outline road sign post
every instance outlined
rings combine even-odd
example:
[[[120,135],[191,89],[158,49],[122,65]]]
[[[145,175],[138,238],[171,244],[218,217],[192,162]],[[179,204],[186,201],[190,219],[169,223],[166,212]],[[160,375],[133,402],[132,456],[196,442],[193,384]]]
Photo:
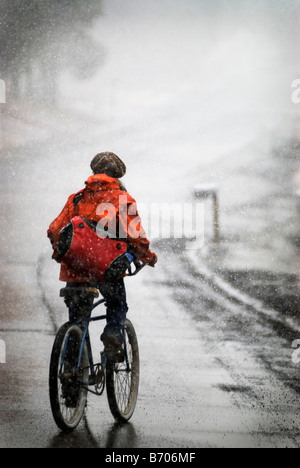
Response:
[[[198,185],[194,187],[194,197],[199,200],[200,199],[207,199],[211,198],[213,202],[213,216],[214,238],[214,242],[219,244],[220,240],[220,208],[218,188],[216,185]]]

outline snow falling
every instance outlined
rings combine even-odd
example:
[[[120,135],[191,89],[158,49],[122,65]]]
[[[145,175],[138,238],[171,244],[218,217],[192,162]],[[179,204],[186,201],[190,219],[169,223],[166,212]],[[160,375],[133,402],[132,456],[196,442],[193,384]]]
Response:
[[[0,447],[51,447],[64,446],[124,448],[159,447],[299,447],[299,365],[294,358],[300,336],[299,294],[300,252],[299,195],[300,191],[299,50],[300,1],[200,0],[48,0],[0,0],[0,179],[1,183],[0,308],[0,377]],[[142,379],[138,406],[131,425],[114,427],[105,400],[90,399],[86,419],[73,439],[58,434],[51,418],[47,393],[48,363],[56,329],[67,320],[67,311],[59,295],[59,266],[51,261],[51,249],[45,233],[51,221],[59,214],[70,194],[81,190],[90,174],[90,160],[100,151],[113,151],[126,161],[128,171],[123,183],[137,201],[139,212],[160,260],[154,271],[146,270],[127,282],[130,317],[137,329],[141,351]],[[188,229],[170,225],[182,208]],[[95,352],[99,352],[99,328],[92,329]]]

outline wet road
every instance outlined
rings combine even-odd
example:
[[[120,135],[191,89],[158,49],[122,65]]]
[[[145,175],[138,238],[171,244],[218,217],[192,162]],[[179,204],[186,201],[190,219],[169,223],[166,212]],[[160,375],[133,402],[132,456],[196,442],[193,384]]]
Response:
[[[283,66],[284,47],[254,19],[255,29],[234,28],[240,21],[232,17],[227,25],[212,17],[208,20],[195,1],[191,10],[179,10],[184,21],[179,41],[177,12],[160,20],[142,8],[143,28],[124,11],[118,9],[118,2],[105,2],[106,13],[90,33],[99,45],[106,38],[106,63],[87,83],[65,72],[58,79],[62,101],[59,106],[50,109],[28,102],[10,104],[3,116],[3,136],[0,164],[0,220],[3,239],[0,245],[0,338],[6,343],[6,364],[0,364],[0,447],[157,447],[300,447],[299,382],[300,366],[292,362],[292,342],[300,337],[298,320],[299,288],[299,250],[293,239],[297,233],[297,203],[292,196],[292,176],[299,166],[297,153],[287,158],[273,129],[278,123],[271,119],[281,113],[287,67]],[[161,259],[155,271],[149,269],[127,284],[130,316],[138,332],[141,355],[141,388],[136,412],[130,424],[123,426],[114,424],[105,398],[90,397],[86,418],[73,435],[60,434],[53,421],[48,398],[48,367],[55,331],[67,318],[65,306],[59,296],[58,266],[52,262],[45,230],[62,207],[68,193],[78,191],[89,174],[89,161],[99,150],[110,149],[122,154],[129,165],[125,183],[136,198],[143,202],[190,200],[193,184],[215,182],[220,184],[222,241],[219,247],[211,246],[209,227],[203,251],[186,251],[181,242],[159,241],[154,245]],[[101,331],[95,326],[92,337],[97,350]],[[137,56],[126,54],[137,44],[137,37],[141,40]],[[218,33],[222,29],[222,43],[211,36]],[[274,94],[268,93],[271,76]],[[155,57],[154,64],[147,59],[149,55]],[[174,40],[178,49],[174,55]]]
[[[160,266],[155,273],[147,270],[131,284],[128,280],[130,317],[135,324],[140,341],[142,364],[140,397],[132,423],[124,426],[114,424],[105,398],[90,397],[86,419],[73,435],[63,435],[56,429],[49,408],[47,383],[49,358],[54,337],[54,328],[62,323],[66,316],[64,306],[57,296],[56,265],[49,262],[48,253],[41,253],[37,264],[1,260],[1,324],[0,337],[5,340],[7,349],[7,363],[1,365],[0,447],[130,447],[286,447],[298,447],[300,442],[297,382],[298,367],[292,364],[290,339],[298,333],[289,328],[290,334],[283,332],[283,324],[279,328],[275,318],[264,316],[227,294],[197,270],[184,254],[178,257],[178,247],[175,252],[160,245]],[[99,332],[96,328],[92,335],[97,349]]]

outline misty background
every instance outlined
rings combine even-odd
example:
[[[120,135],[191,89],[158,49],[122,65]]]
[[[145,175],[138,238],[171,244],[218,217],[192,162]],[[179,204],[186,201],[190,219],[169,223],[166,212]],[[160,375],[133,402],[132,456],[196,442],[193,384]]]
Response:
[[[299,446],[299,368],[292,361],[292,342],[300,336],[299,268],[300,106],[291,102],[293,80],[300,78],[300,0],[0,0],[0,79],[6,82],[6,104],[0,104],[0,207],[1,229],[0,256],[0,338],[7,344],[7,365],[0,368],[0,446],[123,446],[129,447],[254,446]],[[176,239],[154,239],[152,244],[160,259],[156,269],[146,269],[127,285],[130,314],[138,333],[142,363],[142,374],[139,403],[132,424],[122,427],[114,425],[105,400],[91,400],[86,422],[70,437],[57,433],[48,402],[48,366],[55,331],[67,319],[67,310],[60,296],[59,266],[51,260],[51,247],[46,235],[49,224],[59,214],[70,194],[80,191],[90,173],[90,161],[97,152],[115,151],[128,164],[124,184],[140,205],[197,201],[193,197],[194,185],[216,184],[220,201],[220,244],[213,243],[211,199],[205,201],[205,246],[186,251],[186,243]],[[99,328],[92,334],[99,353]]]
[[[222,248],[212,257],[209,242],[211,235],[211,207],[206,202],[206,223],[207,251],[201,251],[201,257],[216,258],[225,267],[298,272],[297,240],[299,236],[298,199],[293,195],[300,183],[298,154],[299,108],[291,102],[292,81],[299,76],[299,1],[215,0],[211,2],[196,0],[151,0],[143,2],[136,0],[41,1],[1,0],[1,25],[0,78],[5,80],[7,88],[7,104],[2,106],[2,180],[9,180],[15,198],[7,200],[5,208],[13,224],[21,221],[18,203],[22,203],[26,193],[28,206],[34,202],[40,222],[25,221],[28,239],[38,239],[39,250],[49,249],[44,231],[62,208],[68,195],[81,189],[90,172],[89,162],[98,151],[114,151],[127,162],[128,171],[124,183],[139,203],[190,202],[195,184],[215,183],[219,189],[221,208],[221,230]],[[24,252],[16,235],[16,248],[22,258]]]

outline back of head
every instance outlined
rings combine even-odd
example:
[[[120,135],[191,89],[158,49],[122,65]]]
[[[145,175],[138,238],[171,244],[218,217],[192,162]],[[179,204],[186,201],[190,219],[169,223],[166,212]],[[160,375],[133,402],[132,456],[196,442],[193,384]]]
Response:
[[[118,179],[123,177],[126,173],[126,166],[124,162],[115,154],[111,152],[103,152],[96,155],[93,159],[91,163],[91,168],[94,174],[105,174],[110,177]]]

